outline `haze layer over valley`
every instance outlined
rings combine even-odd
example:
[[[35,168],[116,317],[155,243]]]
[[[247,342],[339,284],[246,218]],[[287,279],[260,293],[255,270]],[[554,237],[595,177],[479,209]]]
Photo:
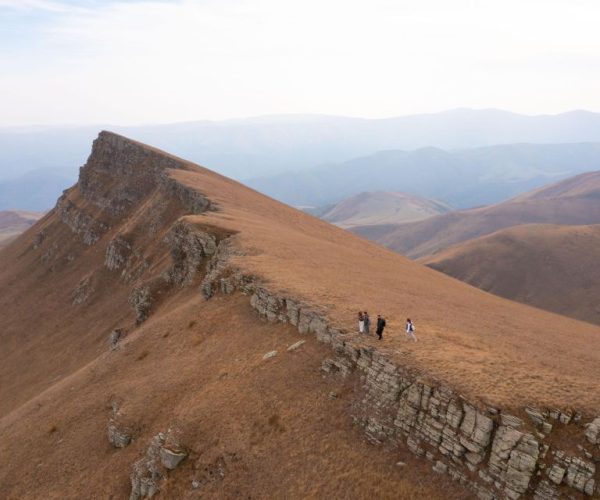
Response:
[[[527,116],[495,110],[458,109],[448,112],[383,119],[367,119],[314,115],[271,116],[219,122],[208,121],[137,127],[110,127],[115,130],[142,141],[148,142],[209,166],[218,172],[249,183],[252,187],[289,204],[319,206],[338,202],[351,195],[374,190],[397,190],[432,198],[463,208],[500,201],[553,180],[600,168],[600,114],[580,111],[554,115]],[[0,209],[19,208],[43,211],[51,207],[55,198],[76,180],[78,167],[85,162],[88,146],[100,127],[40,127],[0,128]],[[459,176],[462,182],[448,182]]]

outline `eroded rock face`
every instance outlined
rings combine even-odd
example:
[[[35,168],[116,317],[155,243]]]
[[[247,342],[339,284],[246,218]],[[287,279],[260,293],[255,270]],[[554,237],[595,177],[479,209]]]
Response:
[[[92,277],[88,276],[82,279],[78,285],[72,293],[72,301],[73,305],[79,305],[85,303],[90,297],[93,293],[94,289],[91,278]]]
[[[201,230],[183,221],[178,221],[173,228],[167,237],[167,242],[171,250],[171,256],[173,263],[172,267],[168,272],[168,277],[169,281],[178,286],[187,286],[191,284],[206,259],[212,257],[217,251],[217,240],[215,236],[207,232]]]
[[[113,447],[118,448],[123,448],[127,446],[131,443],[132,437],[131,430],[121,424],[114,418],[109,421],[107,428],[107,436],[109,441]]]
[[[600,445],[600,418],[596,418],[590,423],[586,427],[585,435],[589,443],[596,445]]]
[[[74,233],[81,235],[81,239],[84,244],[88,246],[94,245],[109,228],[103,223],[96,220],[79,208],[68,198],[67,194],[63,194],[58,200],[55,209],[56,212],[61,221],[67,225]]]
[[[136,322],[139,324],[145,321],[149,316],[152,305],[152,296],[150,287],[146,286],[136,287],[133,289],[129,300],[136,314]]]
[[[116,350],[118,347],[118,345],[124,334],[124,333],[123,329],[119,328],[112,331],[109,337],[109,345],[111,349],[112,350]]]
[[[121,236],[117,236],[112,240],[110,241],[107,247],[105,257],[105,267],[110,270],[117,270],[124,266],[132,250],[131,244]]]
[[[176,468],[188,455],[178,442],[176,435],[178,434],[170,429],[165,433],[159,433],[152,439],[144,456],[134,464],[131,476],[131,489],[130,500],[137,500],[145,498],[151,498],[160,491],[160,482],[166,477],[168,471]]]
[[[405,444],[416,455],[432,462],[434,471],[449,476],[472,491],[480,499],[512,499],[532,497],[538,500],[549,500],[572,497],[577,494],[598,495],[595,463],[580,457],[569,456],[544,441],[559,426],[574,425],[588,442],[597,445],[600,434],[600,418],[593,420],[584,429],[577,414],[569,410],[527,408],[522,410],[528,419],[466,399],[448,387],[434,381],[419,380],[419,376],[396,364],[372,348],[354,345],[346,340],[344,332],[331,327],[324,316],[297,300],[270,291],[262,285],[239,277],[232,286],[251,296],[250,302],[259,315],[268,321],[290,322],[302,333],[313,333],[321,341],[331,345],[335,355],[324,360],[321,368],[324,373],[345,378],[355,375],[361,380],[361,388],[352,411],[353,420],[363,427],[367,439],[375,444]],[[579,444],[582,455],[592,457],[591,453]]]

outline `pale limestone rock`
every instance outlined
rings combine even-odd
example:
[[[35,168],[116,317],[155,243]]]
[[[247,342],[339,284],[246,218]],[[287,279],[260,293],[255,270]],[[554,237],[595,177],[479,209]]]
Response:
[[[294,351],[301,347],[306,341],[305,340],[301,340],[291,345],[287,348],[287,351]]]

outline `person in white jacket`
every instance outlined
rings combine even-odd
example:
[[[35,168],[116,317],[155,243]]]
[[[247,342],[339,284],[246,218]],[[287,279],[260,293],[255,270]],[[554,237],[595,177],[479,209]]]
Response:
[[[414,332],[415,332],[415,328],[413,323],[409,317],[406,321],[406,331],[407,339],[417,341],[417,338]]]

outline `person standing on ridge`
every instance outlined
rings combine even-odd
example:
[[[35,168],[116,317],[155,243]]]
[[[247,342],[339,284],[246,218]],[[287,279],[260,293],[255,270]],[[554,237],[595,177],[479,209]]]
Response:
[[[411,319],[408,318],[406,321],[406,331],[407,339],[411,339],[417,342],[417,338],[414,332],[415,332],[415,328],[413,323],[412,323]]]
[[[364,333],[368,335],[369,334],[370,324],[370,318],[367,311],[366,310],[363,314],[364,324]]]
[[[379,340],[382,340],[383,331],[386,325],[386,322],[384,318],[380,315],[377,316],[376,332]]]
[[[364,325],[365,325],[364,321],[364,317],[362,312],[358,312],[358,320],[359,334],[365,333],[364,332]]]

